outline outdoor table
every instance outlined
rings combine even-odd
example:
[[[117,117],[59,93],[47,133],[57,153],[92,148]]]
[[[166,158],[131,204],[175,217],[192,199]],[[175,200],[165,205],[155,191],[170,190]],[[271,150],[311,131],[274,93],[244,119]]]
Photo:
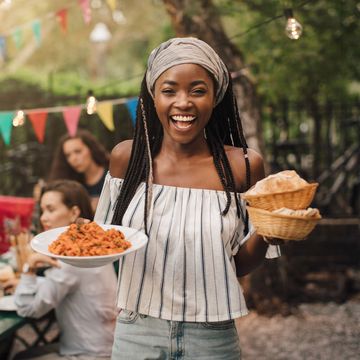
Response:
[[[18,340],[27,348],[34,347],[38,346],[42,344],[47,344],[57,340],[56,338],[49,341],[45,337],[52,325],[56,320],[54,311],[51,311],[39,319],[25,318],[17,315],[16,311],[0,311],[0,349],[7,349],[7,344],[11,345],[14,338]],[[26,325],[30,325],[36,334],[35,340],[30,344],[27,340],[16,334],[16,331]],[[41,322],[43,326],[38,326]],[[0,350],[0,359],[2,354]]]
[[[0,311],[0,342],[4,341],[13,335],[16,331],[27,323],[27,319],[19,316],[17,314],[15,311]]]

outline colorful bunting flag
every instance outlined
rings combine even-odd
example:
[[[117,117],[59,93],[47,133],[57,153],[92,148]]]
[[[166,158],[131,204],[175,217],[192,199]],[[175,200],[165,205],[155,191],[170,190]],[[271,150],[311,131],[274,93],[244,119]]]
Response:
[[[34,35],[35,39],[36,42],[39,47],[41,43],[41,24],[40,20],[35,20],[32,24],[32,31]]]
[[[107,2],[111,10],[114,11],[116,8],[116,0],[107,0]]]
[[[29,117],[36,136],[39,142],[44,143],[46,126],[49,113],[57,113],[62,112],[64,121],[69,134],[73,137],[76,133],[81,115],[81,110],[87,107],[83,104],[77,104],[79,105],[67,106],[59,106],[44,108],[22,110],[23,114]],[[97,102],[97,112],[100,119],[109,131],[115,130],[113,115],[113,105],[126,105],[127,108],[131,116],[132,122],[135,127],[136,117],[136,112],[138,99],[135,97],[131,98],[123,98],[100,101]],[[2,136],[6,145],[9,145],[13,126],[21,126],[22,124],[15,125],[14,119],[15,119],[17,111],[16,110],[6,112],[4,111],[0,112],[0,136]]]
[[[60,24],[61,29],[65,35],[67,31],[67,14],[68,10],[64,8],[58,11],[57,11],[56,15],[58,20]]]
[[[31,122],[35,132],[37,138],[40,143],[44,143],[45,134],[45,130],[48,113],[43,111],[44,112],[31,113],[27,114]]]
[[[111,102],[105,101],[106,102],[98,103],[97,106],[97,112],[100,118],[104,124],[110,131],[114,131],[115,127],[114,128],[113,115],[113,106]]]
[[[6,41],[5,37],[1,36],[0,37],[0,56],[4,62],[6,59]]]
[[[63,111],[63,115],[66,127],[70,136],[75,136],[78,126],[78,124],[82,108],[80,107],[82,106],[76,106],[72,107],[68,107]]]
[[[12,35],[13,39],[14,42],[17,49],[20,49],[22,45],[22,32],[21,28],[16,28]]]
[[[91,20],[91,10],[89,2],[91,1],[87,0],[78,0],[80,6],[82,10],[83,16],[83,17],[85,24],[89,24]]]
[[[138,101],[138,98],[136,97],[131,99],[126,102],[126,106],[131,116],[131,119],[134,126],[135,126],[136,120],[136,113]]]
[[[15,112],[0,112],[0,131],[4,141],[6,145],[9,145],[10,143],[12,128],[12,121],[14,117]]]

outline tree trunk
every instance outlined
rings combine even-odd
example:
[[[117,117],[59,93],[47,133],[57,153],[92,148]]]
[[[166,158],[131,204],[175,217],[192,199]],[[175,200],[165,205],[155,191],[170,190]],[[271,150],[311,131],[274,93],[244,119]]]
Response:
[[[264,147],[261,126],[261,120],[259,106],[254,85],[250,79],[241,53],[234,44],[231,43],[224,30],[217,10],[211,0],[201,0],[197,1],[185,0],[163,0],[167,11],[171,18],[173,26],[178,37],[194,36],[206,42],[215,49],[232,73],[234,87],[234,91],[238,104],[243,124],[244,131],[249,147],[254,149],[264,155]]]

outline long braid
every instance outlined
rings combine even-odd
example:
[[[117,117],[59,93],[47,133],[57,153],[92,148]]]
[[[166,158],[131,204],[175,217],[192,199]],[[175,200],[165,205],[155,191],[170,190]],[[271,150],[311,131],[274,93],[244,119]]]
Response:
[[[227,214],[231,204],[231,199],[230,192],[234,193],[235,201],[237,212],[237,216],[242,218],[245,226],[244,232],[248,232],[248,216],[246,211],[245,215],[240,203],[235,184],[233,173],[223,145],[229,145],[241,147],[244,153],[246,174],[246,190],[250,187],[251,182],[250,175],[250,165],[247,151],[247,147],[235,98],[233,94],[233,90],[230,82],[222,102],[215,108],[211,118],[206,128],[207,140],[210,150],[213,155],[215,167],[226,194],[227,200],[225,208],[222,212],[223,215]],[[225,121],[227,122],[227,127],[222,123]]]
[[[146,159],[146,183],[145,204],[145,208],[144,212],[145,214],[144,218],[145,224],[145,233],[148,234],[148,226],[147,219],[149,214],[151,210],[152,202],[152,195],[153,175],[152,156],[148,130],[146,114],[144,105],[142,97],[139,101],[140,102],[141,114],[144,128],[146,145],[147,154]]]

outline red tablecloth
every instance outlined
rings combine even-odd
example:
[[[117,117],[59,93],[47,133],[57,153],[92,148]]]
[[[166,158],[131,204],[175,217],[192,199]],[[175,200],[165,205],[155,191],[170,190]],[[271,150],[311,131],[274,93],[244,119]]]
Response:
[[[28,198],[8,196],[0,196],[0,253],[6,252],[10,245],[8,241],[5,236],[4,225],[4,219],[14,219],[19,218],[22,228],[29,229],[31,224],[31,220],[35,202],[33,198]]]

